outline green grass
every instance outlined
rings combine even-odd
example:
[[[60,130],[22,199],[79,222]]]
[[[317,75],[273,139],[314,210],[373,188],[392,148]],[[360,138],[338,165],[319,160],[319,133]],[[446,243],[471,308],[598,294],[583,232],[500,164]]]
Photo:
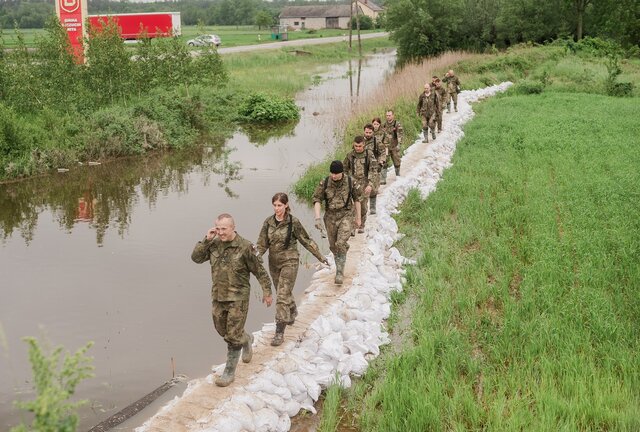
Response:
[[[220,36],[222,43],[221,48],[277,42],[271,36],[271,30],[264,28],[260,30],[254,26],[182,26],[180,39],[186,41],[202,34],[216,34]],[[310,30],[288,32],[288,40],[293,40],[308,39],[348,35],[348,29],[319,29],[321,30],[309,31]],[[19,29],[25,39],[25,42],[28,47],[35,47],[36,36],[45,36],[44,29]],[[13,29],[3,29],[2,33],[4,44],[6,48],[13,48],[17,46],[17,39]],[[362,34],[379,32],[382,30],[362,30]],[[357,36],[354,31],[354,38]]]
[[[640,255],[640,150],[637,139],[640,134],[638,99],[550,92],[538,96],[501,96],[477,106],[478,114],[466,128],[451,166],[434,193],[423,201],[415,191],[408,197],[397,219],[402,232],[409,235],[399,244],[404,253],[417,254],[417,265],[409,268],[405,290],[418,299],[414,309],[411,330],[415,346],[396,354],[383,355],[366,374],[354,411],[360,416],[359,429],[364,431],[517,430],[551,431],[640,430]]]
[[[317,431],[320,432],[334,432],[337,430],[340,420],[342,389],[339,384],[331,384],[324,393],[324,397],[322,407],[322,416]]]

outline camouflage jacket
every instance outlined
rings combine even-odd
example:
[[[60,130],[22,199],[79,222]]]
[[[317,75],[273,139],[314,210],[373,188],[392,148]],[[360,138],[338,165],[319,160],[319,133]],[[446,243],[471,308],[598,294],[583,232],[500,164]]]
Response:
[[[374,128],[374,137],[375,137],[378,144],[381,149],[383,148],[386,153],[387,143],[385,139],[385,134],[381,124],[381,126],[376,131]]]
[[[402,145],[403,135],[403,128],[400,122],[396,120],[390,123],[386,120],[381,126],[385,135],[385,141],[387,144],[388,148],[393,148]]]
[[[380,133],[376,136],[375,132],[374,135],[369,139],[365,139],[365,149],[372,151],[375,157],[380,164],[386,156],[386,145],[384,142],[384,134]]]
[[[453,75],[451,76],[446,76],[441,80],[446,83],[448,93],[459,93],[460,89],[459,90],[460,82],[457,76]]]
[[[362,193],[361,189],[356,181],[352,179],[349,181],[350,177],[345,173],[341,180],[336,181],[332,180],[330,176],[327,177],[317,186],[312,199],[314,204],[317,202],[324,202],[325,206],[325,211],[335,211],[333,212],[346,211],[349,213],[354,209],[354,202],[360,200]]]
[[[325,257],[321,253],[315,241],[310,238],[307,232],[298,219],[288,214],[284,221],[278,222],[274,215],[269,217],[264,221],[257,243],[258,254],[261,256],[269,249],[270,260],[274,258],[279,261],[298,260],[299,256],[297,245],[297,241],[320,261],[324,261]]]
[[[204,239],[196,244],[190,258],[198,264],[209,260],[211,265],[212,285],[212,299],[218,301],[229,301],[248,300],[250,289],[250,273],[253,273],[260,283],[264,296],[271,296],[271,281],[262,263],[262,259],[256,255],[254,246],[247,240],[236,234],[234,240],[227,242],[222,242],[217,236],[211,240]]]
[[[378,161],[372,151],[365,149],[365,151],[358,153],[354,150],[348,153],[343,162],[345,172],[349,174],[359,186],[362,191],[368,186],[371,186],[373,190],[377,190],[379,183],[379,166]]]
[[[431,92],[428,96],[426,93],[422,92],[419,98],[416,110],[417,114],[429,118],[435,114],[440,110],[440,98],[435,92]]]
[[[442,105],[446,102],[447,96],[447,90],[442,86],[438,87],[434,87],[433,92],[434,92],[438,95],[441,109],[443,108]]]

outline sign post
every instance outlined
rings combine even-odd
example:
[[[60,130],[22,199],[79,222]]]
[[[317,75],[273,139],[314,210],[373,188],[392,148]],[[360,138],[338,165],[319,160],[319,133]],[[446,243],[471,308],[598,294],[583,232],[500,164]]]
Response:
[[[67,32],[73,51],[79,63],[84,63],[84,55],[83,40],[86,33],[85,21],[87,17],[87,0],[55,0],[56,8],[56,13],[63,27]]]

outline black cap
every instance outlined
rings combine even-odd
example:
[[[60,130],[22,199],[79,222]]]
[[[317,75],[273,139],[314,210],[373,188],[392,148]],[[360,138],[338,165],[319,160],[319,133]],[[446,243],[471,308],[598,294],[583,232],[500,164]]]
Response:
[[[338,174],[343,172],[344,170],[343,163],[339,160],[335,160],[331,162],[330,167],[330,172],[333,174]]]

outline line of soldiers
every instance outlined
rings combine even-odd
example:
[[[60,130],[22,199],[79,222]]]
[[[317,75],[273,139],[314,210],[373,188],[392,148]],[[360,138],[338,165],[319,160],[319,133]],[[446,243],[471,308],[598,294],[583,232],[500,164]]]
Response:
[[[227,343],[227,359],[223,374],[214,381],[219,386],[227,386],[233,382],[239,358],[246,363],[251,362],[253,338],[244,328],[248,313],[250,285],[250,274],[254,274],[262,288],[262,301],[268,308],[273,302],[271,286],[272,279],[276,292],[276,330],[271,345],[277,346],[283,343],[285,327],[295,322],[297,309],[292,292],[297,275],[299,262],[298,241],[320,261],[329,264],[298,219],[291,215],[287,194],[278,192],[272,199],[274,214],[264,221],[256,246],[236,233],[233,216],[224,213],[218,216],[213,227],[208,230],[204,238],[195,245],[191,257],[195,263],[210,262],[212,281],[212,316],[215,329]],[[350,237],[363,232],[368,214],[376,214],[376,202],[379,186],[387,183],[387,162],[390,156],[396,176],[400,176],[401,150],[404,133],[402,125],[395,117],[393,110],[387,110],[383,124],[378,116],[363,127],[363,134],[353,138],[352,149],[343,160],[333,160],[329,168],[330,174],[318,184],[313,195],[315,227],[326,235],[336,263],[335,284],[340,285],[344,282],[344,271]],[[421,117],[424,136],[423,142],[428,142],[429,128],[434,140],[436,131],[442,131],[442,113],[446,104],[450,113],[451,100],[457,113],[457,95],[461,83],[450,69],[442,80],[434,76],[431,83],[426,83],[418,101],[417,115]],[[269,268],[271,279],[264,268],[261,257],[269,249]],[[323,202],[325,210],[323,219],[321,213]]]

